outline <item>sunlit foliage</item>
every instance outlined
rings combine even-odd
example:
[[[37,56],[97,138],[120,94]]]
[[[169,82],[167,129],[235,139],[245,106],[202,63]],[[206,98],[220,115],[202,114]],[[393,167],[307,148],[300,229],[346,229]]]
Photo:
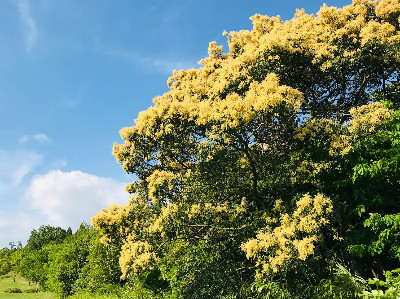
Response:
[[[398,136],[398,77],[400,65],[400,2],[396,0],[354,0],[352,4],[341,8],[324,6],[314,15],[299,9],[289,21],[257,14],[252,17],[253,29],[227,33],[228,52],[214,42],[209,43],[208,56],[201,60],[199,69],[175,71],[168,81],[169,91],[153,100],[155,105],[140,113],[133,126],[120,130],[124,144],[114,144],[113,154],[126,172],[136,174],[138,180],[125,187],[132,197],[127,205],[110,207],[92,218],[92,224],[102,232],[102,241],[121,248],[119,261],[123,279],[143,278],[147,289],[177,298],[247,298],[256,283],[278,288],[290,298],[311,296],[327,281],[335,282],[333,268],[339,258],[353,272],[364,276],[381,275],[386,266],[399,267],[398,249],[397,231],[399,207]],[[349,286],[344,292],[335,287],[337,298],[358,288]],[[385,250],[392,253],[393,259],[389,261],[382,258]]]

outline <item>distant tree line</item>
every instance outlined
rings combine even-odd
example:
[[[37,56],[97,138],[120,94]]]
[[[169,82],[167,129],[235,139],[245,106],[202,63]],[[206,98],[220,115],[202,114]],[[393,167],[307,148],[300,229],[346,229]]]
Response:
[[[99,233],[93,228],[83,223],[74,235],[69,227],[66,231],[60,227],[42,226],[37,230],[33,230],[25,247],[9,249],[5,248],[0,250],[0,274],[5,274],[11,271],[19,273],[29,281],[36,284],[43,291],[53,291],[64,297],[84,291],[97,292],[108,292],[110,288],[118,287],[121,283],[120,278],[121,274],[118,263],[118,250],[112,246],[105,246],[99,242]]]

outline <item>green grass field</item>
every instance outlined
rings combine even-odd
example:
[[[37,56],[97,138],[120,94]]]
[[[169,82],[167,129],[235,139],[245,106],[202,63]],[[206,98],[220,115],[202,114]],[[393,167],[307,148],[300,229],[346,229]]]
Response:
[[[27,299],[52,299],[57,297],[52,293],[47,292],[29,293],[29,291],[37,290],[34,284],[29,285],[29,283],[22,277],[16,274],[15,282],[12,274],[8,274],[6,275],[0,276],[0,299],[26,298]],[[20,289],[23,293],[9,293],[5,291],[11,288],[16,288]]]
[[[14,283],[14,278],[12,273],[0,276],[0,299],[12,299],[16,298],[27,299],[52,299],[61,298],[54,293],[48,292],[31,292],[36,290],[36,285],[34,284],[29,285],[28,281],[24,278],[17,274]],[[84,294],[76,294],[68,298],[71,299],[117,299],[121,297],[114,294],[105,294],[103,295],[86,293]],[[146,294],[140,292],[130,291],[125,292],[121,298],[134,299],[139,299],[153,298]],[[8,293],[6,290],[16,288],[21,289],[22,293]]]
[[[28,299],[54,299],[58,298],[55,293],[47,292],[40,292],[36,293],[31,291],[36,290],[36,285],[34,284],[29,285],[28,281],[24,278],[17,274],[15,278],[15,283],[12,273],[0,276],[0,299],[11,299],[15,298]],[[77,294],[69,298],[74,299],[116,299],[119,298],[115,295],[105,295],[83,294]],[[23,293],[9,293],[5,291],[11,288],[16,288],[20,289]]]

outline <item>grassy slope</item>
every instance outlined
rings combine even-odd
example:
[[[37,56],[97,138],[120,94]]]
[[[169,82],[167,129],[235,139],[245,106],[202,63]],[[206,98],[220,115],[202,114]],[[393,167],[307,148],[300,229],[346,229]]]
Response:
[[[0,299],[6,299],[11,298],[9,299],[17,298],[36,299],[34,298],[41,299],[51,299],[56,298],[54,294],[49,292],[29,293],[25,293],[29,290],[35,290],[36,286],[32,283],[29,287],[29,283],[25,279],[18,275],[16,276],[15,283],[11,274],[0,276]],[[20,289],[23,293],[18,293],[14,294],[4,292],[10,288],[16,288]]]

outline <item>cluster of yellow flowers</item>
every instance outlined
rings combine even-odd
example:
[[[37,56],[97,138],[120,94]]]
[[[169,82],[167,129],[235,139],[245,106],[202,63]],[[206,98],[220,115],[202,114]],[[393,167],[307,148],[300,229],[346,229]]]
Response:
[[[300,140],[307,140],[318,146],[323,146],[322,142],[327,142],[321,136],[329,137],[330,142],[329,151],[330,155],[345,155],[351,150],[353,141],[362,136],[364,136],[374,132],[387,122],[393,114],[393,110],[385,107],[382,102],[374,102],[366,105],[351,108],[349,112],[351,117],[349,121],[342,126],[339,122],[333,119],[310,118],[304,126],[297,128],[297,135],[294,137]]]
[[[92,217],[91,221],[92,225],[99,228],[106,227],[116,227],[118,228],[116,233],[118,233],[120,237],[124,237],[128,235],[132,229],[136,229],[140,226],[138,221],[131,221],[129,220],[131,212],[135,209],[134,205],[129,204],[118,206],[111,204],[108,210],[102,209],[96,216]],[[100,241],[104,243],[108,243],[112,240],[110,235],[104,233]]]
[[[157,191],[161,188],[166,188],[170,190],[171,190],[173,186],[170,182],[177,176],[174,173],[166,171],[163,171],[155,170],[147,179],[149,191],[148,191],[150,199],[154,202],[158,201],[160,199],[157,195]]]
[[[152,252],[152,246],[147,242],[143,242],[134,240],[134,238],[128,238],[123,245],[121,249],[121,253],[119,261],[122,273],[121,279],[125,279],[131,271],[135,272],[139,271],[143,269],[147,269],[151,268],[150,262],[156,259],[154,252]]]
[[[228,202],[214,203],[209,202],[192,204],[186,209],[185,213],[189,220],[190,219],[208,218],[212,219],[214,224],[218,224],[221,217],[226,217],[230,221],[234,221],[238,216],[246,211],[246,207],[248,204],[246,198],[242,198],[241,202],[238,204],[232,204]]]
[[[389,118],[393,115],[394,111],[385,107],[383,103],[379,102],[374,102],[369,104],[351,108],[350,111],[351,118],[345,126],[347,128],[347,132],[342,132],[342,134],[332,134],[332,139],[330,149],[330,153],[332,156],[337,155],[344,155],[350,152],[352,146],[352,142],[361,137],[365,136],[374,132],[385,124]]]
[[[329,219],[333,211],[332,202],[321,194],[314,196],[306,194],[296,202],[296,210],[291,214],[285,213],[281,214],[279,218],[273,218],[267,217],[267,226],[257,233],[256,238],[248,240],[247,242],[242,244],[242,250],[245,251],[247,258],[254,259],[260,268],[257,275],[261,275],[264,273],[277,272],[291,260],[296,258],[304,260],[310,255],[314,253],[316,246],[320,240],[321,236],[321,229],[329,223]]]
[[[161,232],[161,236],[165,235],[164,234],[164,226],[167,222],[169,220],[174,217],[174,216],[178,211],[179,208],[177,204],[171,203],[170,203],[163,207],[162,206],[161,212],[152,222],[152,223],[148,228],[149,233]]]
[[[381,126],[393,115],[394,111],[385,107],[383,103],[379,102],[375,102],[355,108],[350,109],[350,113],[352,117],[351,121],[349,123],[348,130],[357,137],[365,135],[375,131]]]
[[[218,132],[230,128],[234,128],[254,118],[259,113],[264,113],[275,110],[279,107],[286,107],[286,109],[297,112],[301,104],[301,93],[289,87],[279,85],[279,81],[276,75],[270,74],[266,79],[261,82],[250,82],[248,90],[244,96],[234,93],[229,94],[224,98],[217,99],[212,97],[206,100],[199,101],[191,85],[195,84],[196,80],[191,81],[184,94],[181,88],[183,87],[179,84],[179,91],[173,86],[170,92],[154,100],[155,105],[147,110],[140,113],[135,127],[125,128],[121,131],[121,136],[129,136],[134,132],[149,136],[160,137],[166,134],[170,134],[174,129],[173,124],[169,123],[174,116],[189,121],[195,121],[196,125],[204,125],[212,123],[217,123],[220,125],[212,127]],[[122,146],[115,145],[114,154],[118,160],[125,159],[125,154],[133,145],[128,141]]]
[[[344,134],[334,134],[332,137],[332,141],[331,141],[329,153],[333,156],[338,155],[342,155],[342,156],[348,153],[349,153],[352,148],[351,141],[352,141],[352,137],[348,135]]]

